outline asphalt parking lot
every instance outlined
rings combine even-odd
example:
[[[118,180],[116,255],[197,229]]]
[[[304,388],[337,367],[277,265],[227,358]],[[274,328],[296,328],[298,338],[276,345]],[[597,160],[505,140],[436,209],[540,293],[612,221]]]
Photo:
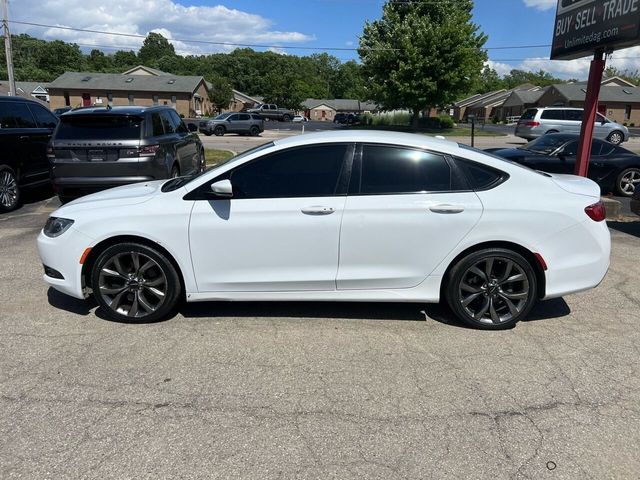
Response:
[[[452,321],[450,312],[438,305],[322,303],[209,303],[185,305],[174,319],[154,324],[123,324],[107,321],[92,302],[77,301],[47,288],[41,280],[42,271],[34,241],[48,214],[60,204],[47,190],[36,192],[20,210],[0,216],[0,478],[191,478],[294,479],[543,478],[637,478],[640,470],[640,222],[610,223],[613,242],[612,265],[603,283],[593,291],[541,303],[527,320],[508,332],[484,332],[467,329]]]

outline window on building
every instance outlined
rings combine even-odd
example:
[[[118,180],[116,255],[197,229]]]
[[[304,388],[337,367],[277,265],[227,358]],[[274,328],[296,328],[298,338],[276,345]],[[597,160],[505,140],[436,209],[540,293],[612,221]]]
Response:
[[[112,93],[108,93],[107,96],[107,101],[109,106],[113,106],[113,95]]]
[[[154,105],[158,105],[159,101],[159,97],[158,95],[154,95],[152,96],[153,104]]]
[[[128,97],[129,105],[134,105],[134,96],[133,94],[129,94]]]
[[[171,98],[171,102],[172,106],[174,106],[175,107],[177,103],[177,98],[174,94]]]
[[[631,119],[632,105],[626,105],[625,108],[624,120],[629,120]]]
[[[67,91],[63,92],[65,104],[65,106],[70,106],[70,99],[69,92],[65,92]]]

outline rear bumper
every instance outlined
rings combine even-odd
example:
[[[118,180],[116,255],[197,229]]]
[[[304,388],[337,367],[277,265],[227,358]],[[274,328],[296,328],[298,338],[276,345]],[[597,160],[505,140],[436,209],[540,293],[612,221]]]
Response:
[[[135,183],[156,180],[151,176],[113,176],[111,177],[60,177],[52,179],[54,190],[60,197],[76,198],[82,196],[115,187]]]

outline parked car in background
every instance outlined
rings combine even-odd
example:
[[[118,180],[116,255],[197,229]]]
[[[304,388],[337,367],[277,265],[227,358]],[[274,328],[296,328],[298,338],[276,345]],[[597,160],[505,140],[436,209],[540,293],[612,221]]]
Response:
[[[8,96],[0,96],[0,212],[7,212],[15,209],[19,206],[23,190],[50,183],[49,165],[47,159],[47,145],[59,120],[49,110],[37,102],[20,97]]]
[[[221,136],[227,133],[236,133],[242,135],[248,135],[257,136],[264,131],[264,120],[259,114],[241,113],[229,112],[218,115],[214,118],[200,121],[198,126],[200,132],[207,136],[213,135]]]
[[[348,114],[346,113],[339,112],[334,116],[333,123],[342,124],[346,124],[347,122]]]
[[[588,172],[588,177],[598,183],[604,193],[612,192],[625,196],[632,196],[635,187],[640,183],[640,156],[624,148],[599,139],[593,139]],[[574,170],[579,140],[579,135],[560,133],[555,133],[542,136],[518,148],[491,148],[486,151],[537,170],[553,173],[565,173],[572,174]]]
[[[255,107],[245,111],[248,113],[254,113],[259,115],[266,120],[274,120],[288,122],[292,120],[295,115],[294,111],[289,109],[281,108],[274,104],[260,104]]]
[[[67,112],[72,110],[72,107],[70,106],[67,106],[63,107],[57,108],[53,110],[53,114],[56,116],[59,116]]]
[[[309,120],[306,116],[300,115],[295,115],[292,120],[295,123],[304,122],[308,122]]]
[[[51,176],[55,190],[63,203],[87,194],[126,184],[189,175],[202,171],[205,167],[204,149],[197,135],[189,131],[173,107],[163,106],[144,107],[134,106],[94,107],[75,110],[61,116],[47,152],[51,166]]]
[[[213,300],[300,301],[345,301],[448,302],[456,317],[474,327],[492,329],[511,327],[526,316],[539,298],[553,298],[595,287],[601,282],[609,266],[610,236],[598,185],[582,177],[543,174],[456,143],[420,135],[393,132],[348,130],[298,135],[262,145],[200,175],[128,186],[97,194],[54,210],[38,238],[38,250],[45,268],[44,281],[61,292],[83,300],[91,289],[105,316],[118,321],[153,321],[168,317],[182,297],[190,302]]]
[[[527,109],[521,116],[516,126],[515,135],[528,140],[534,139],[549,133],[569,133],[580,134],[584,110],[580,108],[556,107],[539,107]],[[628,128],[611,120],[598,113],[594,127],[594,137],[606,140],[615,145],[619,144],[629,139],[629,133]]]
[[[360,119],[360,115],[353,113],[349,113],[341,112],[336,114],[333,121],[334,123],[352,125],[350,124],[355,124],[359,123]]]
[[[630,203],[630,205],[631,211],[640,216],[640,182],[636,187]]]

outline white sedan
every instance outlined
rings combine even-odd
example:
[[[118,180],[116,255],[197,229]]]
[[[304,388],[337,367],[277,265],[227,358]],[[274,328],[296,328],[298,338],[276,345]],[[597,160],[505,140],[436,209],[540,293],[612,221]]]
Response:
[[[45,272],[44,279],[51,287],[79,299],[92,294],[108,318],[123,321],[153,321],[171,316],[180,300],[299,301],[435,302],[445,299],[457,317],[475,328],[506,328],[525,318],[536,301],[594,288],[601,282],[609,266],[610,238],[597,184],[577,176],[544,174],[460,144],[419,135],[374,131],[333,131],[292,137],[265,144],[200,175],[119,187],[78,199],[53,212],[37,241]]]
[[[292,122],[297,123],[301,122],[305,122],[309,121],[307,117],[300,115],[295,115],[292,120]]]

